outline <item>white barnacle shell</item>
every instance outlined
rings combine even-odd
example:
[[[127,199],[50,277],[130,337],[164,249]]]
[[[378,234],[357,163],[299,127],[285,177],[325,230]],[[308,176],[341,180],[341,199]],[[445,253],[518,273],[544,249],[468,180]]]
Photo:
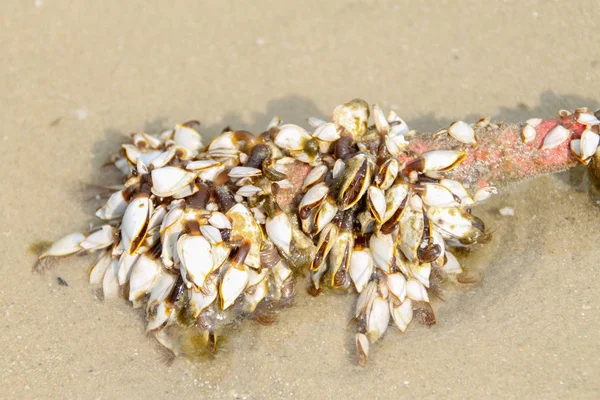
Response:
[[[386,273],[389,272],[393,261],[394,253],[394,241],[392,235],[378,232],[371,236],[369,243],[369,246],[375,265]]]
[[[222,310],[225,310],[231,306],[242,292],[248,283],[249,275],[248,267],[244,264],[239,264],[232,262],[226,268],[219,288],[220,298],[220,305]]]
[[[279,250],[286,254],[290,254],[290,246],[292,239],[292,225],[287,215],[283,211],[277,210],[273,218],[267,218],[265,226],[268,237]]]
[[[211,250],[214,268],[215,271],[219,269],[225,262],[228,258],[231,251],[231,248],[223,242],[219,242],[215,244],[214,242]]]
[[[358,214],[357,221],[360,225],[360,233],[364,235],[367,234],[375,232],[375,226],[376,222],[372,215],[372,213],[368,211],[363,211]]]
[[[471,145],[476,143],[475,133],[473,129],[470,125],[463,121],[457,121],[452,123],[448,129],[448,134],[457,140],[463,143]]]
[[[141,158],[138,158],[136,165],[136,169],[139,174],[147,174],[149,170],[144,162]]]
[[[333,198],[328,196],[322,203],[319,208],[314,214],[314,229],[313,233],[316,234],[320,232],[326,225],[330,223],[338,212],[338,208]]]
[[[261,229],[256,220],[252,212],[242,203],[238,203],[225,213],[232,225],[231,238],[246,239],[251,242],[250,250],[245,260],[245,264],[255,269],[260,269],[260,248],[262,241],[262,236]]]
[[[327,122],[319,118],[313,117],[309,117],[307,120],[310,126],[314,128],[317,128],[327,123]]]
[[[264,225],[266,222],[266,217],[267,217],[266,213],[262,207],[252,207],[251,210],[254,216],[254,217],[259,224]]]
[[[124,175],[129,176],[127,175],[131,175],[134,170],[134,166],[130,164],[126,157],[119,157],[115,159],[114,159],[113,163],[116,168]]]
[[[401,217],[396,213],[404,201],[407,197],[409,192],[408,185],[403,183],[398,184],[394,185],[386,191],[385,195],[386,197],[386,211],[383,220],[387,221],[395,215],[397,219]]]
[[[480,223],[477,219],[460,207],[452,208],[448,208],[428,207],[426,210],[428,218],[435,226],[446,240],[453,239],[457,239],[461,242],[465,241],[472,243],[481,237],[482,233]]]
[[[459,206],[460,204],[452,191],[442,184],[430,183],[423,183],[417,187],[417,191],[423,201],[427,206],[444,207],[450,207]]]
[[[347,210],[356,204],[362,197],[367,190],[371,183],[374,165],[372,157],[365,153],[358,153],[347,161],[347,164],[343,174],[337,199],[340,210]]]
[[[40,255],[40,259],[47,257],[56,257],[69,255],[75,253],[81,249],[80,243],[85,239],[85,235],[79,232],[75,232],[67,235],[58,240],[52,244],[50,248]]]
[[[454,236],[459,236],[466,235],[472,227],[472,224],[466,213],[460,208],[445,208],[427,207],[427,215],[429,219],[436,227],[442,235],[443,237]]]
[[[536,137],[536,131],[535,127],[527,123],[526,123],[521,132],[521,136],[524,143],[529,143],[533,141]]]
[[[225,132],[215,137],[211,142],[207,150],[212,153],[213,151],[218,150],[238,150],[238,141],[235,137],[235,133],[230,131],[229,132]]]
[[[497,194],[497,188],[492,186],[490,186],[479,189],[474,196],[473,201],[474,199],[474,203],[480,203],[485,201],[490,198],[492,194]]]
[[[249,275],[248,279],[247,288],[249,288],[253,286],[258,284],[264,280],[269,276],[269,270],[266,268],[264,268],[260,271],[258,271],[250,269],[249,271]]]
[[[396,178],[400,168],[398,160],[395,158],[388,158],[380,167],[375,176],[374,181],[376,186],[383,190],[386,190],[390,188]]]
[[[570,149],[573,156],[580,162],[586,165],[590,164],[588,160],[583,159],[581,152],[581,140],[579,139],[574,139],[570,141]]]
[[[154,331],[159,329],[165,325],[169,320],[173,311],[173,306],[168,300],[164,300],[159,302],[148,308],[147,313],[147,317],[148,323],[146,329],[147,332]]]
[[[410,297],[399,304],[394,301],[390,301],[390,312],[395,325],[402,333],[406,330],[408,326],[411,322],[413,317],[413,307]]]
[[[134,265],[130,275],[129,292],[129,300],[133,302],[134,308],[136,308],[142,305],[141,299],[150,291],[153,286],[155,279],[159,276],[160,270],[160,264],[156,259],[147,254],[142,254]]]
[[[135,146],[139,148],[148,147],[155,149],[159,148],[161,146],[162,142],[160,139],[153,135],[150,135],[143,132],[137,132],[130,135]]]
[[[110,252],[106,251],[99,254],[94,264],[89,268],[88,273],[89,279],[89,283],[93,285],[97,285],[101,283],[108,267],[110,266],[112,261],[111,257]]]
[[[409,144],[404,138],[404,136],[400,135],[396,136],[392,136],[386,135],[385,140],[386,148],[391,155],[395,157],[398,157],[404,148]]]
[[[123,216],[121,227],[121,235],[123,248],[131,254],[135,252],[142,243],[147,233],[148,223],[153,211],[153,204],[150,198],[142,195],[137,197],[130,202]]]
[[[259,187],[252,185],[244,185],[237,190],[236,195],[244,197],[251,197],[259,195],[263,193],[263,190]]]
[[[344,128],[345,131],[351,134],[355,138],[362,135],[366,132],[369,116],[369,106],[363,99],[355,99],[351,101],[336,107],[333,112],[333,122],[338,126]]]
[[[156,306],[164,301],[169,295],[177,282],[178,275],[171,273],[167,269],[162,269],[161,273],[156,279],[152,288],[149,298],[147,302],[147,308],[148,310]]]
[[[194,170],[197,174],[200,179],[204,182],[210,182],[214,181],[217,175],[221,172],[226,169],[225,163],[217,162],[209,167],[197,169]],[[195,163],[193,162],[187,165],[188,168],[191,164]]]
[[[329,170],[326,165],[321,164],[312,168],[305,178],[303,182],[302,189],[303,191],[307,190],[314,185],[323,181],[326,175]]]
[[[558,111],[558,113],[559,117],[564,118],[570,117],[572,115],[571,111],[564,109],[562,109]]]
[[[183,200],[177,200],[172,202],[169,210],[163,219],[160,230],[162,248],[161,259],[164,265],[169,268],[173,265],[174,261],[173,257],[176,253],[176,246],[179,236],[183,229],[183,219],[184,213],[183,208],[185,204]]]
[[[219,243],[221,243],[223,240],[221,233],[218,229],[211,225],[201,225],[199,228],[202,235],[203,236],[213,245]]]
[[[412,204],[410,205],[412,206],[406,207],[400,219],[400,242],[399,247],[408,260],[413,261],[417,260],[417,251],[422,239],[425,227],[422,207],[416,207]],[[415,195],[411,197],[411,204],[419,197]]]
[[[100,229],[88,235],[80,244],[80,248],[87,250],[95,250],[104,248],[109,246],[113,244],[114,240],[114,236],[116,229],[109,225],[103,225]]]
[[[158,329],[151,332],[152,337],[162,346],[170,351],[177,356],[182,354],[182,350],[181,341],[177,338],[174,337],[168,329]]]
[[[462,268],[460,264],[454,255],[454,254],[449,251],[445,251],[446,259],[447,259],[445,264],[441,267],[443,271],[447,273],[448,274],[452,274],[456,275],[461,273],[463,272]]]
[[[273,279],[277,288],[281,287],[286,280],[291,277],[292,271],[287,264],[283,258],[273,267]]]
[[[589,128],[585,129],[581,135],[580,143],[581,157],[583,160],[587,160],[592,157],[595,153],[598,147],[600,140],[600,136]]]
[[[181,264],[181,276],[188,289],[195,288],[198,290],[203,286],[206,278],[213,270],[214,266],[211,251],[211,246],[208,240],[202,236],[192,236],[185,234],[179,238],[177,245],[177,251]]]
[[[398,299],[403,302],[406,297],[406,279],[402,273],[393,273],[386,276],[386,282],[388,286],[389,293]]]
[[[592,126],[600,124],[600,120],[593,114],[588,112],[578,113],[577,122],[579,123],[588,126]]]
[[[187,126],[177,124],[175,127],[173,136],[173,140],[176,146],[184,147],[190,150],[195,153],[201,148],[203,147],[202,137],[197,131]]]
[[[319,265],[315,270],[311,270],[310,278],[313,285],[316,290],[320,289],[321,280],[328,268],[328,264],[325,262]]]
[[[368,360],[369,350],[369,341],[366,335],[362,333],[356,333],[355,340],[357,359],[358,364],[362,366],[366,365]]]
[[[480,128],[486,128],[491,126],[492,125],[491,121],[491,117],[487,116],[480,119],[474,124],[475,127]]]
[[[311,187],[308,191],[303,197],[298,207],[299,211],[300,217],[304,219],[303,217],[308,215],[308,211],[314,209],[320,205],[324,201],[327,196],[329,192],[329,187],[326,183],[322,182]]]
[[[263,172],[261,170],[257,168],[247,167],[234,167],[229,171],[228,175],[232,178],[244,178],[260,176]]]
[[[378,294],[377,294],[371,304],[370,310],[369,308],[366,314],[367,336],[371,343],[375,343],[386,331],[390,320],[390,312],[387,299]]]
[[[395,111],[391,110],[388,115],[387,119],[390,124],[390,131],[389,136],[398,136],[408,134],[409,130],[408,126],[405,121],[400,118]]]
[[[104,205],[96,211],[96,216],[101,219],[108,220],[119,218],[123,215],[127,207],[127,201],[124,194],[126,192],[123,190],[119,190],[111,195],[107,201],[105,205]]]
[[[373,259],[369,248],[355,248],[351,256],[349,270],[349,275],[353,282],[358,293],[361,293],[368,283],[373,272],[374,266]]]
[[[124,144],[123,143],[122,148],[124,151],[125,157],[129,162],[132,165],[136,165],[138,158],[142,155],[142,151],[132,144]]]
[[[281,119],[279,116],[275,115],[269,122],[267,125],[266,129],[267,131],[273,129],[278,128],[281,124]]]
[[[340,134],[337,129],[336,125],[333,123],[324,123],[316,128],[312,136],[312,137],[321,141],[330,143],[334,142],[340,138]]]
[[[429,279],[431,271],[431,263],[421,263],[415,262],[410,265],[412,276],[418,280],[427,288],[430,286]]]
[[[466,206],[473,204],[473,200],[463,185],[459,182],[455,180],[447,179],[442,179],[439,183],[451,191],[460,201],[461,205]]]
[[[557,125],[548,132],[543,141],[542,150],[555,148],[561,144],[571,136],[571,132],[562,125]]]
[[[390,130],[390,126],[387,120],[383,111],[378,104],[373,104],[373,116],[375,123],[376,128],[379,133],[382,134],[388,135]]]
[[[214,302],[217,297],[218,293],[218,288],[216,284],[217,278],[213,279],[212,274],[207,280],[207,282],[201,291],[192,290],[188,290],[188,296],[190,303],[190,309],[194,318],[197,318],[203,310],[210,306]]]
[[[536,128],[541,124],[542,120],[541,118],[531,118],[526,121],[526,124],[531,126],[535,128]]]
[[[268,279],[266,279],[266,274],[259,274],[250,268],[249,273],[250,276],[248,285],[244,291],[245,302],[250,312],[253,312],[261,301],[265,298],[268,293]],[[254,277],[254,279],[259,279],[257,283],[250,283]]]
[[[336,241],[339,231],[335,224],[328,224],[321,232],[319,235],[319,239],[317,245],[315,255],[312,260],[310,270],[315,271],[319,270],[324,266],[326,266],[326,261],[330,251]]]
[[[118,297],[119,291],[119,285],[117,277],[118,267],[119,260],[113,259],[109,264],[104,275],[102,280],[102,284],[103,294],[105,299],[115,298]]]
[[[130,254],[127,252],[123,252],[120,257],[119,261],[117,277],[118,277],[119,285],[124,285],[129,281],[132,268],[135,264],[140,256],[139,254]]]
[[[137,159],[136,163],[136,167],[139,173],[148,173],[148,166],[152,164],[152,161],[161,156],[162,152],[159,150],[154,150],[147,152],[142,152]],[[184,156],[179,158],[184,159]]]
[[[162,167],[151,171],[152,183],[152,193],[157,196],[162,198],[169,197],[185,197],[191,194],[186,189],[190,188],[196,178],[196,174],[177,167]]]
[[[407,280],[406,285],[406,290],[408,298],[414,301],[420,301],[429,302],[429,298],[425,286],[417,279],[412,278]]]
[[[442,235],[437,229],[433,229],[433,227],[432,226],[431,232],[432,244],[435,245],[439,246],[440,252],[438,258],[435,260],[437,261],[439,266],[443,266],[444,262],[444,256],[446,252],[446,245],[444,239]]]
[[[421,157],[423,161],[423,172],[436,171],[448,171],[454,168],[458,165],[465,159],[467,155],[465,152],[450,150],[436,150],[424,153]]]
[[[160,168],[166,165],[175,157],[176,153],[176,147],[172,147],[167,150],[161,153],[157,156],[152,159],[149,164],[149,167],[154,168],[152,169]]]
[[[382,222],[386,212],[386,200],[384,192],[379,188],[375,186],[370,186],[367,192],[367,205],[373,216],[378,222]]]
[[[196,160],[191,162],[186,165],[186,169],[192,171],[201,171],[216,167],[221,165],[222,163],[219,161],[212,159],[205,159],[201,160]]]
[[[337,236],[329,253],[329,258],[328,262],[330,267],[331,277],[331,283],[332,287],[342,287],[346,282],[341,283],[335,280],[337,272],[342,269],[348,272],[350,260],[352,256],[354,245],[354,236],[352,232],[342,230]]]
[[[359,295],[356,303],[355,318],[364,318],[367,311],[370,308],[375,296],[377,295],[377,280],[370,280],[364,290]]]
[[[297,125],[291,124],[286,124],[279,127],[279,131],[274,139],[274,143],[280,148],[289,151],[302,151],[304,148],[306,142],[312,138],[305,129]]]
[[[216,211],[217,212],[213,212],[208,220],[210,224],[218,229],[231,229],[231,223],[229,220],[223,213]]]
[[[345,169],[346,165],[342,159],[337,159],[334,164],[332,171],[332,178],[335,180],[339,178],[343,173]]]

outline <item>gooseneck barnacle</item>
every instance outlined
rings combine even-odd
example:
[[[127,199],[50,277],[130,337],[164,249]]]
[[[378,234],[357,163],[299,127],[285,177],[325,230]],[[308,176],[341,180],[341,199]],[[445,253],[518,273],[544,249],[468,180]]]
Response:
[[[110,162],[124,174],[124,183],[95,214],[105,223],[87,233],[72,233],[58,240],[40,255],[36,268],[41,270],[51,259],[84,252],[97,252],[97,257],[89,271],[90,284],[102,286],[105,299],[123,295],[136,307],[145,308],[148,332],[173,353],[193,356],[216,348],[217,339],[232,321],[246,317],[269,323],[275,310],[291,305],[299,280],[306,275],[309,294],[318,295],[325,287],[358,295],[354,322],[358,364],[366,364],[370,348],[392,324],[404,332],[415,318],[431,326],[436,320],[430,301],[445,279],[465,280],[465,268],[455,254],[457,249],[485,244],[492,238],[482,221],[471,213],[471,206],[486,200],[502,184],[543,173],[569,168],[577,163],[597,165],[600,122],[597,115],[582,107],[573,113],[562,111],[557,119],[545,120],[534,118],[521,125],[495,124],[486,118],[471,124],[459,120],[430,136],[413,132],[393,111],[386,117],[382,109],[357,99],[334,108],[332,123],[310,118],[312,132],[274,117],[264,133],[256,136],[246,131],[226,131],[206,145],[193,120],[156,135],[135,133]]]

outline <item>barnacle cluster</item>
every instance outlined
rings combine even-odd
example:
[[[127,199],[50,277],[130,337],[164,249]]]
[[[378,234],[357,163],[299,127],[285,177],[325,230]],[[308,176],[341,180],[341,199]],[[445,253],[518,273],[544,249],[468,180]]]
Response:
[[[106,223],[89,233],[72,233],[54,243],[40,258],[39,263],[76,253],[98,251],[98,257],[89,270],[90,283],[102,286],[105,298],[123,295],[136,307],[145,308],[148,332],[175,354],[188,354],[215,346],[218,333],[231,322],[246,317],[268,320],[273,312],[292,303],[297,276],[308,276],[309,293],[317,295],[324,286],[360,294],[356,303],[355,323],[358,363],[367,363],[369,343],[375,343],[392,323],[403,332],[417,314],[427,325],[436,322],[429,297],[438,290],[442,280],[459,276],[464,271],[452,251],[488,241],[490,237],[481,220],[471,214],[470,207],[494,191],[487,187],[472,196],[460,182],[445,178],[445,173],[464,161],[465,153],[459,150],[434,150],[417,156],[406,149],[415,133],[392,111],[387,117],[376,104],[371,111],[365,101],[357,99],[334,108],[332,123],[310,118],[313,133],[293,124],[283,124],[276,116],[260,136],[244,131],[225,131],[206,145],[192,120],[157,135],[136,132],[111,161],[125,176],[125,182],[95,214]],[[477,143],[472,126],[458,121],[445,131],[465,147]],[[372,112],[374,125],[368,124]]]

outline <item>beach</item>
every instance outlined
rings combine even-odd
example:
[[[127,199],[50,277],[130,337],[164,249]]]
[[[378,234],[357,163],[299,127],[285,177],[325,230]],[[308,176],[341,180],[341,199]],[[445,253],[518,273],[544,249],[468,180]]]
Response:
[[[599,2],[591,1],[556,2],[552,1],[336,2],[148,2],[136,1],[70,2],[65,0],[3,1],[0,5],[3,38],[0,42],[0,99],[3,130],[0,134],[1,211],[0,248],[3,283],[0,287],[0,397],[7,399],[63,398],[104,399],[210,398],[215,399],[427,399],[448,398],[591,399],[600,397],[600,256],[599,237],[600,210],[588,196],[585,168],[537,178],[507,187],[472,211],[493,231],[493,240],[463,260],[477,279],[472,285],[449,285],[443,298],[432,301],[438,324],[429,328],[414,322],[404,334],[391,326],[382,340],[372,346],[367,367],[355,365],[354,335],[349,325],[357,296],[328,292],[314,298],[305,293],[305,277],[298,277],[295,305],[281,312],[275,325],[266,327],[250,320],[236,327],[212,360],[166,362],[164,350],[146,334],[143,314],[123,299],[101,301],[86,273],[95,256],[69,257],[42,274],[32,273],[36,246],[97,223],[93,214],[101,204],[88,185],[119,183],[118,174],[103,165],[136,130],[155,133],[185,120],[200,119],[199,131],[209,140],[227,126],[260,134],[274,115],[308,128],[306,117],[330,118],[333,107],[357,97],[398,113],[412,129],[431,133],[459,119],[471,122],[490,115],[495,121],[520,122],[532,117],[553,118],[559,109],[600,108]],[[515,214],[499,213],[508,206]]]

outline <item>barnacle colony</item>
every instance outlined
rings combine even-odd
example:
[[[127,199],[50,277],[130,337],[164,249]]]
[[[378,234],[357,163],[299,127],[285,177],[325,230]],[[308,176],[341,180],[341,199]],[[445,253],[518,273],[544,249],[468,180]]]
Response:
[[[372,110],[374,125],[369,125],[370,111],[366,102],[357,99],[334,109],[332,123],[311,118],[312,133],[297,125],[283,124],[276,116],[258,137],[246,131],[226,131],[205,145],[192,120],[155,136],[136,132],[111,161],[125,175],[125,182],[95,214],[106,223],[89,233],[72,233],[54,243],[37,261],[40,268],[52,258],[83,252],[99,253],[88,274],[91,284],[101,285],[106,299],[122,294],[136,307],[145,308],[148,332],[175,354],[193,355],[204,348],[213,348],[222,329],[241,316],[267,321],[274,310],[292,303],[297,276],[307,276],[309,293],[317,295],[324,286],[358,294],[354,323],[358,363],[366,364],[370,346],[384,334],[391,322],[403,332],[415,317],[429,325],[436,323],[429,298],[448,277],[461,280],[463,269],[453,252],[458,248],[470,248],[491,239],[482,221],[470,213],[471,206],[489,197],[496,189],[486,183],[470,194],[469,182],[452,179],[451,173],[479,143],[477,134],[493,125],[485,118],[472,125],[459,121],[434,135],[452,141],[452,146],[416,153],[409,146],[420,139],[393,111],[387,117],[376,104]],[[588,109],[581,109],[561,116],[563,123],[554,124],[543,138],[537,136],[541,120],[532,118],[521,129],[521,146],[540,145],[537,152],[550,152],[569,138],[572,154],[586,165],[597,153],[600,121]]]

